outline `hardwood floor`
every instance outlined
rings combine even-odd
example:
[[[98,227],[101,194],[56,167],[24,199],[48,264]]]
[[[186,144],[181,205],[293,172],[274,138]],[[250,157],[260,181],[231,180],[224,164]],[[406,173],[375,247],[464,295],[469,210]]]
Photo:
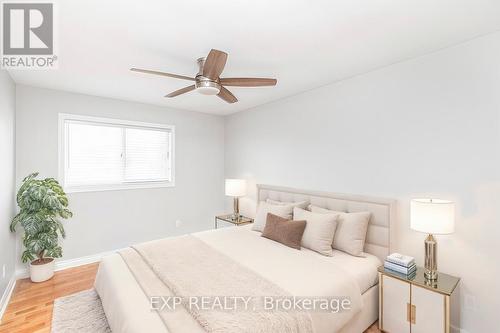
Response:
[[[29,279],[22,279],[17,281],[14,291],[1,323],[0,328],[0,333],[46,333],[50,332],[51,324],[53,303],[55,299],[92,288],[97,270],[98,265],[97,263],[59,271],[54,276],[51,280],[41,283],[32,283]]]
[[[364,333],[381,333],[381,332],[378,328],[378,322],[375,322],[372,326],[367,329]]]
[[[42,283],[33,283],[28,279],[22,279],[17,281],[16,286],[0,326],[0,333],[49,333],[51,328],[52,311],[54,300],[61,297],[92,288],[97,271],[98,265],[97,263],[56,272],[54,277],[50,280]],[[375,324],[363,333],[380,333],[375,322]]]

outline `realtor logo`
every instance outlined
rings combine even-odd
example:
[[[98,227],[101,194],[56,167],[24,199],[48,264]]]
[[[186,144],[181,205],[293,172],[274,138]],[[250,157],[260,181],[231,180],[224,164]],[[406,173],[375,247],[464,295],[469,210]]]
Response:
[[[54,12],[53,3],[2,3],[2,61],[1,63],[3,68],[54,68],[54,63],[57,58],[54,54]]]

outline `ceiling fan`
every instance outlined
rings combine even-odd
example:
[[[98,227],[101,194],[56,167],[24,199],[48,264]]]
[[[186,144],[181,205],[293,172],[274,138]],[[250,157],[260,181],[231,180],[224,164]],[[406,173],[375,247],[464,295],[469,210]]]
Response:
[[[175,91],[165,96],[171,98],[195,90],[204,95],[216,95],[228,103],[234,103],[239,100],[224,86],[252,87],[267,86],[276,86],[277,79],[265,78],[221,78],[220,76],[225,66],[227,58],[227,53],[214,49],[212,49],[206,58],[202,57],[197,60],[199,71],[194,78],[186,76],[145,69],[131,68],[131,71],[157,75],[187,80],[196,82],[194,84]]]

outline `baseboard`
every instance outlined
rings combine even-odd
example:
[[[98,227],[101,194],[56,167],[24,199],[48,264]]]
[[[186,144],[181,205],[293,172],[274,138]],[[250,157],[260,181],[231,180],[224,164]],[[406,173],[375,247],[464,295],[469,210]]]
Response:
[[[454,333],[470,333],[467,330],[463,329],[460,328],[453,325],[451,325],[451,332]]]
[[[16,284],[16,278],[15,274],[13,274],[0,300],[0,325],[2,322],[3,315],[7,307],[14,289]]]
[[[55,265],[55,271],[58,271],[66,269],[80,266],[93,263],[98,262],[104,257],[114,253],[122,249],[118,249],[116,250],[108,251],[92,255],[76,258],[64,260],[56,260]],[[16,279],[26,278],[29,277],[29,267],[25,267],[17,270],[15,275]]]

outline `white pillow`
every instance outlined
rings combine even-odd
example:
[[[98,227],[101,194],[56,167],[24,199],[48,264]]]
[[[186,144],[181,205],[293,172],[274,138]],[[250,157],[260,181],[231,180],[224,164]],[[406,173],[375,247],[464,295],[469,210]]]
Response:
[[[337,224],[338,213],[329,214],[317,213],[312,212],[296,207],[293,210],[293,214],[294,220],[305,220],[307,223],[302,239],[301,244],[303,247],[308,248],[321,254],[327,256],[333,256],[332,244]]]
[[[355,256],[363,256],[363,252],[368,226],[370,220],[371,214],[370,212],[361,212],[349,213],[334,211],[311,205],[309,207],[312,212],[325,214],[338,213],[340,214],[337,222],[337,228],[333,240],[333,248],[340,250]]]
[[[303,208],[301,209],[306,209],[309,204],[309,202],[307,201],[294,202],[290,202],[278,201],[271,199],[267,198],[266,201],[267,203],[275,205],[290,205],[294,207]]]
[[[267,217],[268,213],[271,213],[278,216],[291,220],[292,218],[293,206],[289,205],[273,205],[263,201],[261,201],[258,206],[252,229],[253,230],[262,232],[266,224]]]

